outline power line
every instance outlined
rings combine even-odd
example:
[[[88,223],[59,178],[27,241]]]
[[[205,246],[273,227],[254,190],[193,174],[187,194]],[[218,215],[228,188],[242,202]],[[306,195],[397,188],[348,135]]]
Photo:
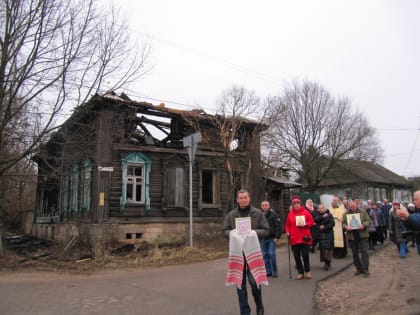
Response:
[[[408,131],[419,130],[416,128],[376,128],[376,130],[381,131]]]
[[[155,35],[151,35],[151,37],[162,43],[173,47],[198,57],[203,58],[214,61],[220,64],[223,64],[228,67],[239,72],[248,74],[252,75],[257,78],[265,80],[269,80],[276,84],[280,84],[282,80],[265,73],[234,63],[226,59],[220,57],[214,56],[207,54],[195,49],[185,46],[179,44],[163,38],[159,37]],[[142,35],[146,35],[143,32],[135,30],[131,30]]]
[[[412,156],[416,146],[419,134],[420,134],[420,128],[417,129],[416,137],[411,150],[406,166],[404,172],[404,174],[407,174],[407,170],[409,165],[411,161]]]
[[[411,151],[411,153],[410,152],[405,152],[388,155],[383,156],[386,158],[388,158],[403,156],[407,156],[411,154],[412,153],[417,152],[419,152],[420,150],[420,149],[416,149],[418,150]]]

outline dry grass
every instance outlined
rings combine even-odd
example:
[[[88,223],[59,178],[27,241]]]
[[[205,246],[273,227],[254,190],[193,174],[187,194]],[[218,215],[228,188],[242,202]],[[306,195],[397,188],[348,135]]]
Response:
[[[184,264],[207,261],[225,257],[228,255],[228,244],[226,240],[221,239],[194,239],[193,247],[189,247],[185,239],[181,238],[177,235],[166,235],[157,238],[153,243],[142,242],[130,247],[126,247],[130,250],[120,252],[118,255],[112,255],[113,250],[120,248],[126,244],[121,243],[114,241],[103,244],[103,255],[94,259],[84,244],[79,244],[70,251],[64,252],[63,247],[58,244],[51,245],[47,248],[40,248],[38,251],[29,253],[19,252],[5,249],[4,257],[0,258],[0,271],[44,271],[78,273],[89,273],[102,270],[132,268],[136,268],[144,266],[161,266],[179,264]],[[30,258],[46,252],[51,253],[47,256],[33,259]]]

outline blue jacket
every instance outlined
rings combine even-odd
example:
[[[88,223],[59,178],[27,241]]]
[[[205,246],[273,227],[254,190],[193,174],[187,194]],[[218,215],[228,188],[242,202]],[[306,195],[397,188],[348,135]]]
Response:
[[[404,225],[408,228],[415,231],[419,231],[420,233],[420,212],[413,212],[415,213],[411,213],[408,218],[407,221],[404,222]]]

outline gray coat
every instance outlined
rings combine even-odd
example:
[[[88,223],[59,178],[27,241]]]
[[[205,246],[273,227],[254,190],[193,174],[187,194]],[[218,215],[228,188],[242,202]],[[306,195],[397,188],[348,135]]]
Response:
[[[407,229],[404,225],[400,218],[397,216],[396,212],[392,209],[389,213],[389,226],[390,240],[396,244],[400,243],[404,240],[403,235],[403,233],[407,231]]]

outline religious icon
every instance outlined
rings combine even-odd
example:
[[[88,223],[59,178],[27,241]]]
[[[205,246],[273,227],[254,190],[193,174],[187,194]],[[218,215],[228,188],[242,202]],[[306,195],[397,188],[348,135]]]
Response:
[[[250,234],[251,232],[251,218],[249,217],[239,217],[241,218],[236,218],[235,221],[237,234],[242,237],[244,237]]]
[[[360,229],[361,225],[362,225],[361,222],[360,213],[355,213],[351,214],[347,214],[347,221],[349,226],[353,229]]]
[[[305,226],[306,222],[305,220],[305,216],[301,215],[303,216],[296,216],[296,226],[301,226],[299,227]]]

